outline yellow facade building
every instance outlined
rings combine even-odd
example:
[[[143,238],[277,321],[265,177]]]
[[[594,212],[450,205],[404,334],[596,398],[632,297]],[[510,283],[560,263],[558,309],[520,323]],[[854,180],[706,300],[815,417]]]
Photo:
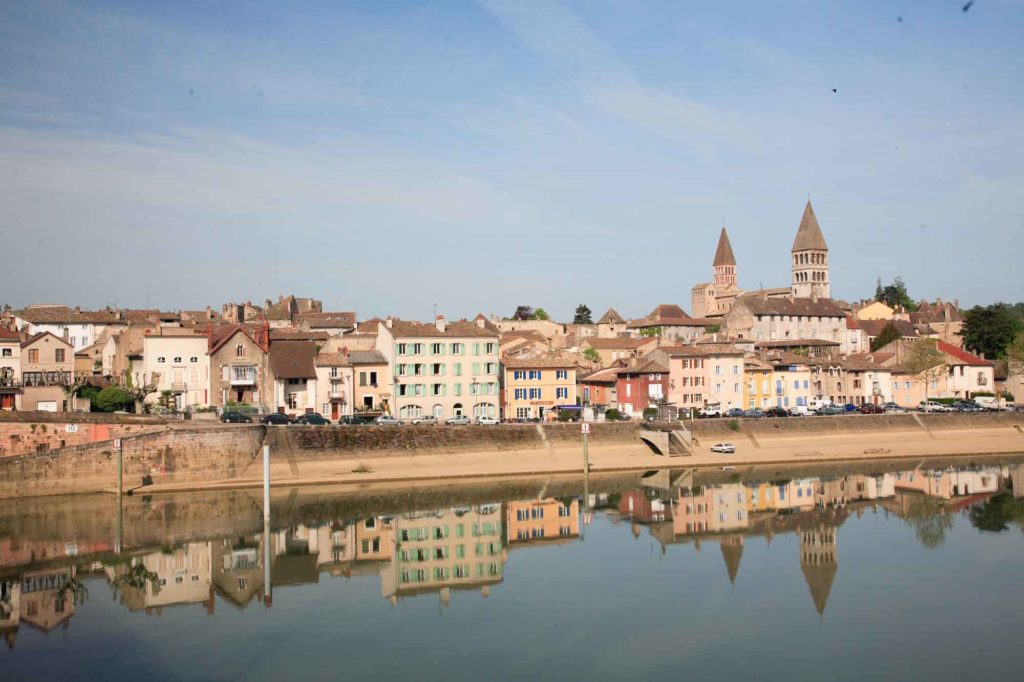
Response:
[[[744,359],[744,387],[743,406],[747,409],[765,409],[772,406],[772,383],[773,367],[767,363],[752,357]]]
[[[505,358],[504,363],[504,390],[505,396],[504,415],[505,419],[554,419],[556,406],[577,406],[577,370],[575,358],[556,355],[545,355],[531,358]]]

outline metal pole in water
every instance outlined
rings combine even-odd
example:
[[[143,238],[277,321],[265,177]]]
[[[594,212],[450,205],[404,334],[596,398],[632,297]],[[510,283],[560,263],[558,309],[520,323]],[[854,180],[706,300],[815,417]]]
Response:
[[[263,447],[263,484],[264,520],[269,522],[270,516],[270,446],[266,443]]]

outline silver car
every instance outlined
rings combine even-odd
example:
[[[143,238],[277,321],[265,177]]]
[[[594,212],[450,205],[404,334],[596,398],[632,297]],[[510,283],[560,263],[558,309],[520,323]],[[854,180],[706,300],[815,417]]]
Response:
[[[385,425],[400,426],[404,423],[399,419],[389,415],[381,415],[374,421],[378,425]]]
[[[468,416],[463,415],[459,415],[447,419],[445,423],[448,425],[469,425],[471,422]]]
[[[413,419],[411,423],[414,425],[424,424],[425,425],[436,425],[438,422],[437,418],[432,415],[426,415]]]

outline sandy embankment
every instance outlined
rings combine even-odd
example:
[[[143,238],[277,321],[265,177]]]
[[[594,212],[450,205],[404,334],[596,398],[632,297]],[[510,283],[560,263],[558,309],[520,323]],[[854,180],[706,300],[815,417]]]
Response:
[[[641,441],[603,444],[596,438],[589,447],[592,472],[642,471],[651,469],[736,466],[822,462],[907,459],[910,468],[918,458],[954,455],[1000,455],[1024,452],[1024,415],[986,415],[981,418],[959,417],[839,417],[772,423],[767,420],[741,425],[739,433],[725,429],[726,424],[698,426],[699,443],[692,456],[666,457],[653,454]],[[313,457],[289,447],[272,455],[271,479],[274,486],[320,485],[329,483],[372,484],[463,478],[507,477],[578,473],[582,471],[582,446],[579,442],[561,441],[540,449],[433,451],[418,454],[354,452],[344,457]],[[256,487],[262,484],[262,463],[256,460],[238,477],[219,480],[160,484],[149,488],[150,492],[181,490]],[[735,455],[711,454],[710,444],[725,439],[737,445]]]

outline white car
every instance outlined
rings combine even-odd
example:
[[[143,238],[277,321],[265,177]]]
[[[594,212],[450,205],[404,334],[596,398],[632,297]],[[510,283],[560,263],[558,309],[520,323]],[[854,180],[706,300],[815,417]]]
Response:
[[[412,420],[412,424],[415,425],[425,424],[426,425],[436,425],[438,422],[437,418],[431,415],[425,415],[420,417],[419,417]]]
[[[501,422],[497,418],[482,416],[477,418],[475,423],[479,425],[497,425]]]
[[[471,423],[469,417],[462,415],[458,415],[447,419],[445,422],[448,425],[467,425]]]
[[[726,442],[718,443],[711,446],[710,451],[718,453],[724,453],[728,454],[735,453],[735,447],[733,444]]]

